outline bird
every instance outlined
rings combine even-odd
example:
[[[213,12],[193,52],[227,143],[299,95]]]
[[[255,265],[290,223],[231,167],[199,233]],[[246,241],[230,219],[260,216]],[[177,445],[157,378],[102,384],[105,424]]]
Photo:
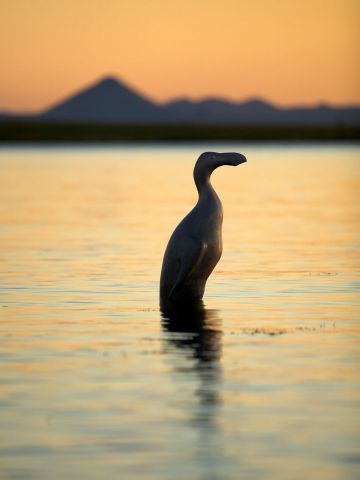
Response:
[[[179,224],[171,236],[164,254],[160,279],[160,304],[174,304],[184,302],[200,301],[203,297],[207,280],[213,270],[220,259],[222,252],[222,233],[223,211],[221,202],[210,181],[210,176],[215,169],[224,165],[238,166],[248,160],[243,154],[231,152],[227,153],[203,152],[196,162],[193,173],[193,177],[198,193],[198,200],[195,206]]]

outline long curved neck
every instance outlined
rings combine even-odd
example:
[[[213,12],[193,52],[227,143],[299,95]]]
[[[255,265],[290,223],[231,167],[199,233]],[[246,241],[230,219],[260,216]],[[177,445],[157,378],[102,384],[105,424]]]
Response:
[[[203,165],[196,165],[194,171],[194,178],[195,184],[199,194],[199,198],[209,195],[213,195],[214,194],[217,198],[217,195],[210,181],[210,177],[212,173],[213,169],[207,166]]]

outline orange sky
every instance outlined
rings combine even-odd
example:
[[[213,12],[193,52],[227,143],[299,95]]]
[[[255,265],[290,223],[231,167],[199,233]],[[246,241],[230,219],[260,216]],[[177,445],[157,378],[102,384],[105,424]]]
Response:
[[[360,103],[359,33],[360,15],[360,0],[93,0],[0,0],[0,110],[28,111],[41,110],[65,96],[105,75],[118,76],[155,100],[162,101],[180,96],[199,97],[213,95],[239,100],[254,96],[261,97],[282,105],[309,104],[324,101],[335,104]]]

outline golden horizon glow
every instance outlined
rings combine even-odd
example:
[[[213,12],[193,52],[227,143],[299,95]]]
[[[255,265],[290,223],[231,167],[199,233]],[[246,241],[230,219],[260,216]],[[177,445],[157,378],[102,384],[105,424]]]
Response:
[[[201,0],[148,1],[140,0],[107,1],[91,0],[2,0],[0,7],[0,29],[1,33],[0,54],[2,69],[0,80],[0,110],[27,111],[42,110],[103,77],[109,75],[118,77],[158,103],[181,97],[198,98],[214,96],[240,101],[253,97],[259,97],[279,105],[306,105],[324,102],[336,105],[360,104],[359,32],[360,2],[356,0],[306,0],[299,2],[284,0],[254,0],[250,2]]]

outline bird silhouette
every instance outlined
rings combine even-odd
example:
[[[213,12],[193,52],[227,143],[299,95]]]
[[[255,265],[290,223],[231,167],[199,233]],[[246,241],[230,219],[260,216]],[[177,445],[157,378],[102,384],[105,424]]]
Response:
[[[247,161],[245,156],[238,153],[227,153],[205,152],[198,159],[195,165],[193,174],[199,197],[195,206],[176,228],[171,237],[166,248],[163,261],[160,282],[160,297],[161,303],[183,301],[197,301],[203,297],[207,280],[222,255],[222,229],[223,211],[221,202],[210,181],[210,176],[215,169],[224,165],[236,166]]]

